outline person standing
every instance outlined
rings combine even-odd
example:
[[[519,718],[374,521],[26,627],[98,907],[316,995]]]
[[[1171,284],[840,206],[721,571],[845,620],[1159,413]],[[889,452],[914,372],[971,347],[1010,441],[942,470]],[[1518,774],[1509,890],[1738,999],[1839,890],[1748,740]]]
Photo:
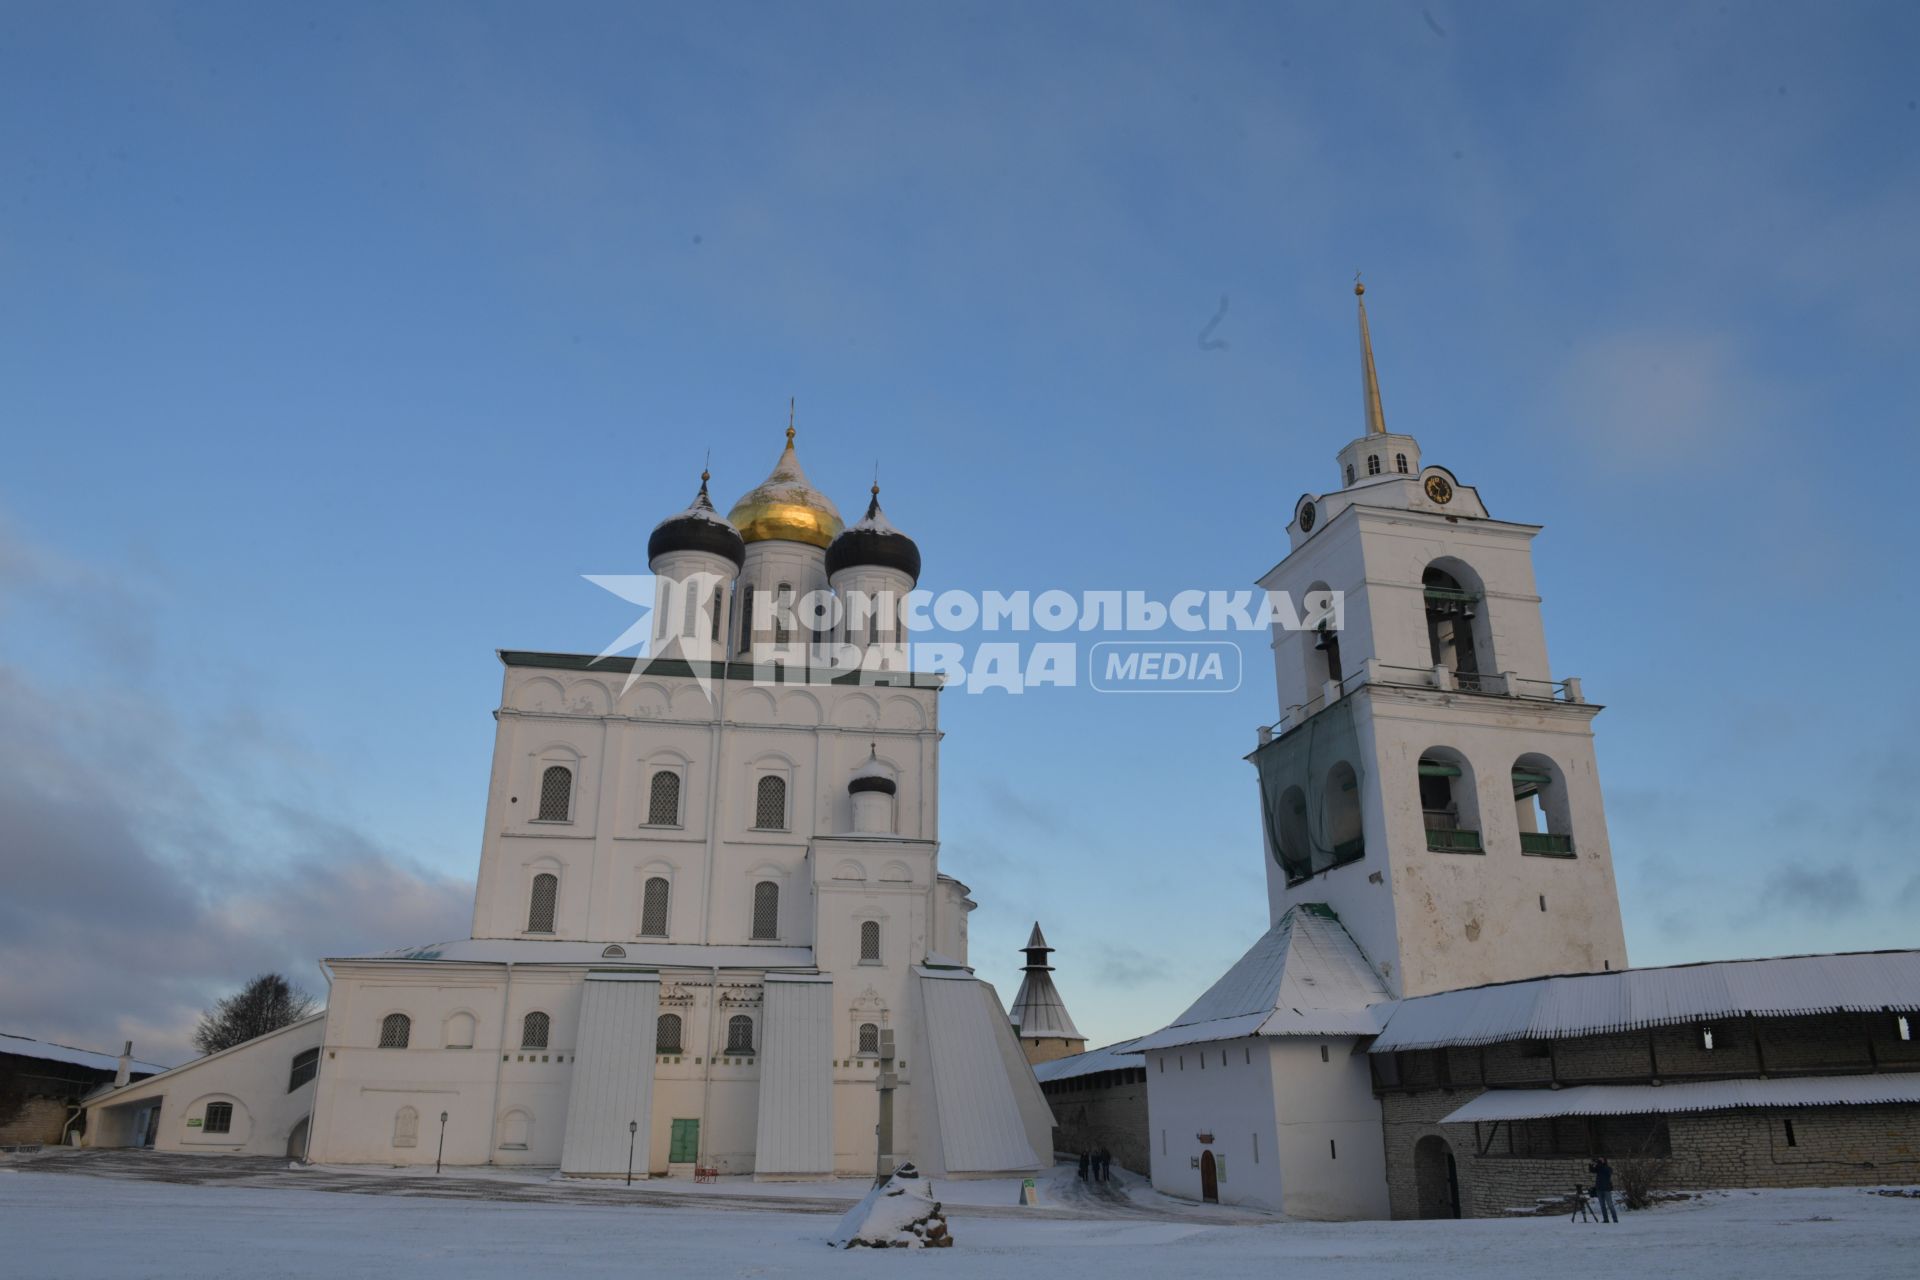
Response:
[[[1613,1170],[1607,1158],[1603,1155],[1596,1158],[1589,1166],[1589,1172],[1594,1175],[1594,1194],[1600,1210],[1602,1223],[1619,1224],[1612,1196],[1612,1186]]]
[[[1092,1152],[1084,1149],[1079,1158],[1078,1171],[1079,1180],[1085,1181],[1089,1180],[1089,1173],[1092,1160]]]
[[[1105,1183],[1108,1179],[1108,1173],[1110,1162],[1110,1154],[1103,1146],[1096,1149],[1094,1156],[1094,1162],[1095,1177],[1098,1182]]]

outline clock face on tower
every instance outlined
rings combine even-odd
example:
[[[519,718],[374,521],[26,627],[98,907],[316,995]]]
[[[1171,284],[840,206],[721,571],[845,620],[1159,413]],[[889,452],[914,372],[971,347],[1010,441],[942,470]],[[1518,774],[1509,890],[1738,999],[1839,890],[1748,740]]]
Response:
[[[1431,475],[1425,480],[1424,489],[1430,500],[1439,505],[1444,505],[1450,502],[1453,495],[1453,489],[1448,480],[1439,475]]]
[[[1301,507],[1297,517],[1299,530],[1303,533],[1311,532],[1315,524],[1317,514],[1315,504],[1311,502],[1305,502]]]

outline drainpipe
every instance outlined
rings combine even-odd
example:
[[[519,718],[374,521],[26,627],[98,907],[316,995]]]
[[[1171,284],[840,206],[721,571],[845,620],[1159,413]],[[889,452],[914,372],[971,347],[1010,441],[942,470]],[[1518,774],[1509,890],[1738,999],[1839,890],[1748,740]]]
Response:
[[[706,1121],[709,1115],[712,1077],[714,1037],[720,1010],[719,1006],[718,975],[719,966],[714,964],[710,971],[708,1032],[706,1038],[706,1059],[704,1068],[700,1131],[696,1152],[696,1171],[701,1165],[708,1138]]]
[[[488,1154],[486,1162],[490,1165],[496,1163],[499,1111],[499,1104],[502,1088],[502,1080],[507,1051],[507,1028],[509,1017],[513,962],[509,961],[505,963],[505,981],[501,1008],[498,1056],[495,1063],[495,1077],[491,1101]]]

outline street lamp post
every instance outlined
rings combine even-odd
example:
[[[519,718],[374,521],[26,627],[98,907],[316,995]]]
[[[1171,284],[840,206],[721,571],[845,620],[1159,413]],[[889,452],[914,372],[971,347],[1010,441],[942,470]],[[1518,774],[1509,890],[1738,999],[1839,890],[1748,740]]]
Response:
[[[443,1110],[440,1114],[440,1131],[438,1147],[436,1154],[436,1175],[441,1172],[444,1149],[445,1131],[448,1118],[448,1112]]]
[[[629,1125],[630,1140],[629,1151],[629,1158],[626,1179],[626,1185],[630,1187],[632,1182],[632,1178],[635,1142],[637,1137],[637,1120],[630,1120]]]

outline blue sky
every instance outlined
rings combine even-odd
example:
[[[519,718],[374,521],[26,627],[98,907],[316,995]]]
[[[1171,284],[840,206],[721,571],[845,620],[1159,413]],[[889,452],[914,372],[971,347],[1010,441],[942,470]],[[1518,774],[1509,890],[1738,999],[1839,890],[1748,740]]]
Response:
[[[465,929],[503,646],[596,651],[630,619],[579,574],[641,572],[650,526],[687,501],[707,449],[723,504],[766,474],[794,395],[810,475],[853,510],[878,463],[891,516],[922,543],[931,589],[1244,587],[1280,557],[1295,496],[1336,487],[1332,454],[1361,426],[1350,279],[1365,268],[1388,422],[1481,491],[1497,516],[1547,525],[1535,548],[1554,667],[1608,707],[1596,727],[1632,958],[1639,963],[1920,942],[1911,574],[1920,208],[1920,13],[1900,5],[1418,5],[466,6],[24,5],[0,13],[0,847],[18,891],[0,909],[0,1024],[15,1032],[169,1048],[213,988],[350,943],[401,944]],[[1187,1004],[1265,925],[1252,730],[1276,712],[1259,642],[1237,694],[1149,699],[1054,691],[945,701],[943,866],[977,888],[973,959],[1010,997],[1025,929],[1044,921],[1070,1008],[1096,1040],[1142,1032]]]

